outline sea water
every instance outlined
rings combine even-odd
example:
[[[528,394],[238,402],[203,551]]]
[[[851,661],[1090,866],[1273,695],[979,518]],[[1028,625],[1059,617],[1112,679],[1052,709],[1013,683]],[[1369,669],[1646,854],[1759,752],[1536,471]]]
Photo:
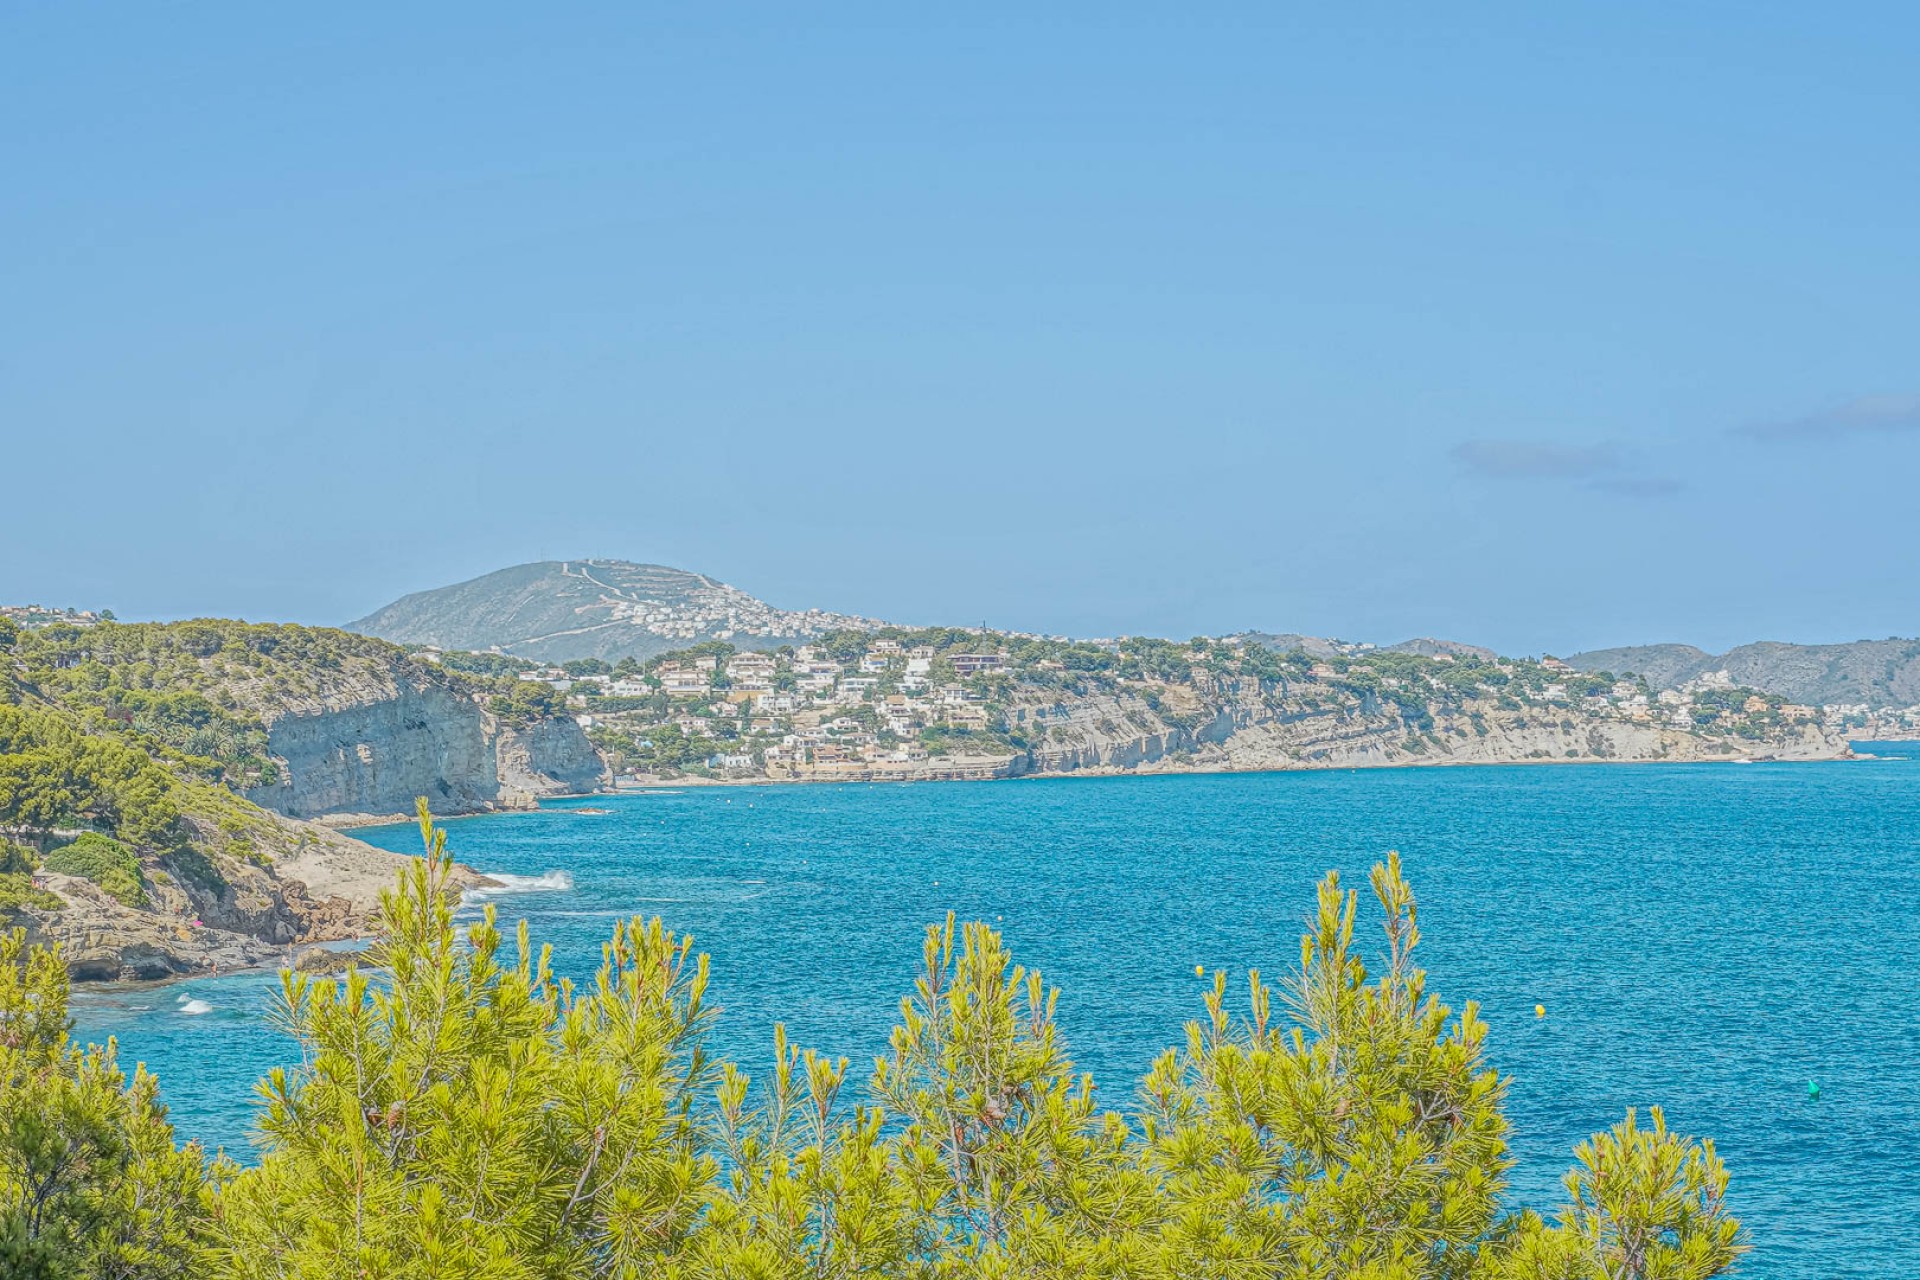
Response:
[[[1756,1243],[1744,1273],[1764,1277],[1920,1275],[1920,858],[1920,755],[1909,743],[1871,761],[1795,764],[1560,765],[931,784],[698,787],[606,797],[448,823],[454,855],[504,882],[488,896],[507,930],[523,917],[566,975],[589,975],[615,918],[658,915],[711,954],[717,1049],[764,1073],[778,1020],[796,1043],[852,1058],[862,1079],[913,979],[924,927],[950,911],[1003,929],[1018,959],[1062,989],[1058,1016],[1076,1064],[1094,1073],[1107,1106],[1125,1107],[1149,1062],[1203,1012],[1195,965],[1278,976],[1294,966],[1316,879],[1331,868],[1363,891],[1368,865],[1397,848],[1418,896],[1429,988],[1454,1005],[1479,1000],[1492,1062],[1511,1079],[1515,1203],[1552,1208],[1575,1142],[1655,1103],[1679,1132],[1713,1137],[1732,1174],[1730,1201]],[[119,1035],[122,1057],[156,1069],[178,1130],[248,1158],[254,1080],[298,1051],[271,1023],[275,979],[245,973],[160,987],[81,991],[74,1006],[80,1035]],[[355,833],[387,849],[417,850],[418,832],[404,825]]]

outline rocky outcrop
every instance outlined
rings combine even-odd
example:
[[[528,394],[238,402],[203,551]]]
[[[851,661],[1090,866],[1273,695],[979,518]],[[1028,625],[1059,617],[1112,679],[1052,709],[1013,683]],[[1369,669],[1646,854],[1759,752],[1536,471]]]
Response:
[[[544,795],[588,792],[608,782],[606,765],[575,720],[569,717],[550,717],[522,725],[503,723],[489,714],[483,717],[483,730],[490,743],[499,790],[495,801],[511,807],[529,807]]]
[[[306,818],[345,814],[382,815],[411,812],[416,798],[424,795],[437,813],[531,807],[540,796],[585,792],[602,782],[605,766],[575,721],[567,717],[548,717],[523,724],[506,721],[486,711],[472,694],[446,682],[424,664],[396,663],[383,679],[365,679],[328,690],[325,697],[260,708],[271,753],[281,767],[276,782],[248,791],[248,800],[285,815]]]
[[[58,910],[27,906],[15,914],[32,943],[58,945],[71,975],[78,981],[156,980],[224,969],[287,964],[305,947],[366,937],[373,932],[381,893],[392,886],[405,858],[316,825],[262,813],[234,811],[220,823],[196,823],[194,846],[167,854],[143,867],[144,906],[127,907],[84,878],[40,872],[35,881],[62,899]],[[454,885],[463,889],[492,883],[466,867],[455,867]]]

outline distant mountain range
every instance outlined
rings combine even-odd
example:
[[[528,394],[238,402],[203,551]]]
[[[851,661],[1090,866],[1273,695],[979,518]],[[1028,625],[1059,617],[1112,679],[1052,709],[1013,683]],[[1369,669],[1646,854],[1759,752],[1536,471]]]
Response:
[[[551,662],[587,657],[642,659],[709,640],[725,640],[739,649],[772,649],[843,629],[871,630],[887,625],[875,619],[818,610],[783,610],[704,574],[658,565],[598,559],[539,562],[505,569],[454,585],[412,594],[347,625],[347,629],[405,644],[506,653]],[[1865,703],[1874,708],[1920,704],[1920,640],[1892,639],[1824,645],[1755,642],[1718,655],[1681,643],[1592,650],[1565,659],[1580,671],[1640,674],[1657,688],[1674,688],[1709,673],[1725,670],[1734,682],[1814,705]],[[1291,633],[1245,632],[1238,638],[1280,650],[1299,648],[1321,658],[1369,647]],[[1492,658],[1493,650],[1451,640],[1419,638],[1384,647],[1390,652]]]
[[[1920,705],[1920,639],[1891,639],[1820,645],[1762,642],[1744,645],[1717,656],[1685,644],[1662,644],[1603,649],[1573,655],[1564,660],[1582,672],[1610,671],[1643,675],[1655,688],[1674,688],[1712,672],[1725,671],[1734,682],[1812,705],[1865,704],[1873,708]]]
[[[709,640],[725,640],[740,649],[769,649],[843,629],[872,629],[883,625],[876,620],[817,610],[785,611],[708,576],[670,567],[613,560],[542,561],[501,570],[458,584],[411,594],[347,625],[346,629],[404,644],[503,653],[551,662],[591,657],[612,661],[629,655],[641,659]]]

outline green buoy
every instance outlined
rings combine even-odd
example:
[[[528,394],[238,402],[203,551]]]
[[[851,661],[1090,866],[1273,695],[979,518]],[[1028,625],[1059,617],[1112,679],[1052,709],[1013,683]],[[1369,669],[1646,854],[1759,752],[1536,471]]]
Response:
[[[1817,1081],[1810,1081],[1808,1085],[1808,1096],[1810,1100],[1817,1100],[1820,1094],[1820,1087]]]

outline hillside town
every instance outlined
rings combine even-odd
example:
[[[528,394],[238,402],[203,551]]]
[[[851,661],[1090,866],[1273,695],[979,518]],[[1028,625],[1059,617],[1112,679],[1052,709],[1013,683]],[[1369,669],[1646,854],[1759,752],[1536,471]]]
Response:
[[[112,610],[92,611],[34,604],[20,605],[0,605],[0,617],[28,630],[36,630],[59,625],[86,627],[115,619]]]
[[[810,777],[864,772],[877,763],[902,765],[928,760],[933,754],[1006,754],[1012,745],[994,734],[987,678],[1006,669],[1004,652],[947,650],[882,638],[843,658],[812,644],[768,652],[724,652],[712,645],[630,669],[593,670],[593,661],[529,668],[519,676],[564,690],[581,726],[616,762],[724,776]]]
[[[1488,717],[1575,734],[1606,723],[1684,736],[1725,752],[1794,733],[1836,734],[1885,727],[1891,736],[1920,730],[1920,708],[1868,714],[1852,706],[1813,707],[1736,685],[1724,672],[1709,673],[1680,689],[1654,690],[1638,677],[1582,673],[1560,659],[1489,659],[1472,654],[1391,652],[1357,644],[1282,651],[1244,639],[1064,641],[981,630],[834,632],[815,643],[751,652],[713,641],[646,662],[520,664],[517,677],[554,688],[620,777],[805,780],[1002,776],[1054,759],[1070,763],[1089,740],[1108,745],[1132,737],[1151,744],[1141,754],[1176,761],[1204,745],[1210,722],[1312,716],[1369,727],[1396,758],[1450,751],[1447,735],[1486,734]],[[1531,749],[1534,756],[1587,754],[1577,747]],[[474,656],[428,652],[423,655],[458,666]]]

